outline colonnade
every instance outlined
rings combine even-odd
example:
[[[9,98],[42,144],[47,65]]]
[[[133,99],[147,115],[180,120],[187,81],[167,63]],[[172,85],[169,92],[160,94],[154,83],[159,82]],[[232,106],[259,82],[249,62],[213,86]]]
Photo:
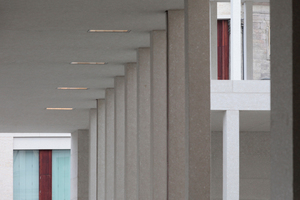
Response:
[[[129,63],[125,65],[125,77],[116,77],[115,89],[106,89],[106,100],[97,100],[97,115],[91,110],[91,126],[88,134],[86,130],[78,130],[72,134],[72,159],[72,179],[74,183],[72,193],[73,199],[103,199],[107,200],[116,199],[210,199],[210,72],[209,8],[209,2],[205,0],[185,0],[185,10],[171,10],[167,12],[168,20],[166,34],[162,30],[152,32],[151,48],[137,48],[137,63]],[[299,31],[299,22],[297,12],[300,7],[300,3],[295,0],[274,0],[271,4],[271,13],[279,13],[271,16],[272,27],[271,42],[272,77],[271,114],[271,159],[272,163],[271,176],[271,199],[299,199],[299,139],[298,135],[299,129],[299,109],[297,105],[299,101],[298,83],[299,67],[299,37],[294,37]],[[236,145],[238,138],[237,131],[232,127],[224,126],[224,134],[232,135],[235,139],[230,141],[231,146]],[[238,155],[232,153],[235,149],[223,147],[229,161],[233,157],[235,165],[238,161]],[[238,123],[238,111],[227,111],[224,120],[234,120]],[[229,174],[223,180],[227,187],[231,187],[231,181],[239,181],[233,174]],[[237,194],[223,193],[227,199],[237,199]],[[232,58],[234,62],[239,63],[238,58]],[[232,77],[240,78],[234,73]],[[249,11],[246,5],[246,16]]]
[[[186,0],[185,10],[170,10],[166,11],[167,19],[167,30],[152,30],[150,36],[150,47],[137,47],[137,56],[136,63],[125,63],[125,77],[115,77],[115,88],[106,88],[106,98],[97,100],[97,109],[90,109],[90,123],[88,144],[78,141],[78,145],[89,145],[85,156],[89,156],[88,178],[84,180],[88,184],[89,192],[78,189],[77,199],[97,199],[102,200],[133,199],[200,199],[210,199],[210,85],[209,38],[209,2],[205,0]],[[78,168],[78,178],[81,172]]]

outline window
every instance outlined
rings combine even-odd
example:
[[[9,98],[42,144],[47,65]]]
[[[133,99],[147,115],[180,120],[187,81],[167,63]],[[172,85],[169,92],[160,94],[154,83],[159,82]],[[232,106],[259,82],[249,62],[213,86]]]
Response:
[[[13,165],[14,177],[14,200],[70,200],[70,150],[14,150],[14,161]]]
[[[217,37],[218,47],[217,52],[218,50],[218,80],[229,80],[229,26],[228,20],[218,20],[217,29],[218,33]]]

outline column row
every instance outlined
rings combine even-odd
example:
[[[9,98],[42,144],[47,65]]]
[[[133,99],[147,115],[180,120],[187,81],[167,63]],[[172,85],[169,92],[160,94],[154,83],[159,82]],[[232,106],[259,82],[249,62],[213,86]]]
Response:
[[[106,88],[106,98],[97,100],[97,109],[90,109],[88,172],[88,199],[114,200],[121,199],[139,200],[166,199],[210,199],[210,84],[209,41],[209,2],[202,0],[186,0],[185,10],[168,10],[167,15],[167,30],[156,30],[151,32],[149,48],[137,48],[137,63],[129,63],[125,65],[125,77],[115,77],[114,88]]]

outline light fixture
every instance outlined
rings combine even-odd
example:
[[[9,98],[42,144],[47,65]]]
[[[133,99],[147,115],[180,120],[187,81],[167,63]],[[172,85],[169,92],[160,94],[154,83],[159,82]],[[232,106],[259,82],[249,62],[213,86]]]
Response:
[[[89,88],[83,87],[59,87],[56,89],[63,90],[86,90]]]
[[[73,110],[73,108],[46,108],[46,110]]]
[[[76,65],[104,65],[108,63],[104,62],[72,62],[69,64]]]
[[[131,31],[129,30],[88,30],[89,33],[128,33]]]

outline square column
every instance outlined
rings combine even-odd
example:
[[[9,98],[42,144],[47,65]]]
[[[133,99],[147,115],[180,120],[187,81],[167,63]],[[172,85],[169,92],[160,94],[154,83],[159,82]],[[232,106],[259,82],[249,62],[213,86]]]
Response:
[[[186,153],[185,149],[186,144],[185,133],[185,69],[184,40],[184,10],[168,10],[167,17],[167,22],[168,56],[168,100],[167,98],[168,106],[168,191],[168,200],[175,200],[179,199],[181,200],[185,199],[186,191],[187,191],[185,178],[186,180]]]
[[[299,68],[300,62],[300,40],[299,36],[300,30],[300,23],[299,16],[300,2],[296,0],[272,0],[270,12],[271,14],[271,99],[271,186],[271,200],[296,200],[300,199],[300,139],[299,135],[300,129],[300,110],[299,106],[300,100],[300,83],[299,78],[300,72]]]
[[[231,61],[230,70],[230,80],[241,80],[242,78],[242,64],[241,55],[242,50],[241,29],[241,0],[231,0],[231,15],[230,28],[231,32],[230,45],[230,63]]]
[[[98,184],[97,194],[98,200],[105,200],[105,143],[106,139],[105,134],[105,99],[97,99],[97,133],[98,146],[97,144],[98,150],[98,155],[97,170],[98,174],[97,179],[97,186]]]
[[[125,138],[125,195],[125,199],[130,200],[139,200],[138,197],[138,150],[137,152],[138,147],[137,126],[137,67],[136,63],[128,63],[125,67]]]
[[[105,199],[108,200],[113,200],[114,198],[115,176],[115,129],[114,125],[115,121],[114,122],[115,115],[114,108],[115,104],[114,103],[115,99],[114,94],[114,89],[108,88],[105,92],[105,100],[106,98],[105,105],[106,109],[105,112],[105,134],[106,138],[105,151],[106,155],[105,160],[105,191],[106,189],[105,195],[106,195]]]
[[[188,157],[186,160],[187,167],[186,172],[186,186],[188,189],[185,199],[189,199],[210,200],[210,159],[211,155],[210,140],[210,55],[210,40],[209,1],[205,0],[185,0],[185,56],[186,62],[185,66],[186,78],[186,102],[185,100],[186,108],[186,154]]]
[[[90,109],[89,114],[89,144],[90,142],[89,149],[90,147],[89,152],[89,199],[92,200],[96,199],[97,187],[97,136],[97,109]]]
[[[213,1],[210,1],[210,72],[211,80],[217,80],[218,78],[218,63],[217,38],[217,32],[218,34],[217,25],[217,2]]]
[[[114,83],[115,89],[114,88],[115,94],[115,196],[114,200],[124,200],[125,196],[125,189],[124,191],[125,183],[125,82],[124,77],[115,77]]]
[[[244,2],[244,79],[247,80],[252,80],[253,78],[253,2],[249,1],[245,1],[247,2]]]
[[[223,200],[239,200],[239,110],[227,110],[224,115],[223,122]]]
[[[139,48],[137,60],[138,60],[137,81],[137,119],[138,141],[138,151],[139,175],[138,173],[139,181],[139,199],[148,200],[153,200],[152,193],[153,186],[152,183],[152,145],[151,143],[152,139],[150,127],[151,120],[150,119],[150,48]]]
[[[151,133],[153,138],[152,143],[153,155],[152,159],[153,167],[153,199],[158,200],[163,199],[167,199],[167,54],[166,56],[167,50],[166,31],[163,30],[151,31],[151,87]]]
[[[87,130],[78,130],[72,133],[71,134],[71,200],[85,200],[89,199],[89,187],[88,189],[89,181],[89,131]]]

